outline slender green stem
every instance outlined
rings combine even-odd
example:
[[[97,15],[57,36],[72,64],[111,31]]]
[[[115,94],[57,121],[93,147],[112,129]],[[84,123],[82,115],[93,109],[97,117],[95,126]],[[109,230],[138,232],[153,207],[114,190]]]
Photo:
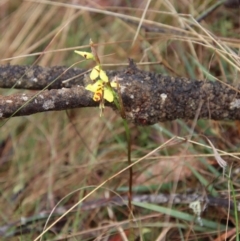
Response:
[[[236,241],[239,241],[240,240],[239,235],[239,227],[238,214],[238,210],[237,206],[236,193],[232,182],[230,179],[230,185],[232,193],[234,206],[234,213],[236,225],[235,224],[236,228]]]

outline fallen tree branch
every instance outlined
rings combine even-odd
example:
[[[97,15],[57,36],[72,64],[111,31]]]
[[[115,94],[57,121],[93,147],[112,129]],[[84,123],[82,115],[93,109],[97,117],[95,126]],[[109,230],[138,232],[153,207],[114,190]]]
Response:
[[[31,66],[9,65],[2,65],[0,68],[0,88],[8,88],[23,89],[34,90],[53,89],[69,88],[77,86],[84,86],[85,84],[84,80],[85,76],[86,70],[81,69],[77,68],[71,68],[63,66],[44,67],[38,66]],[[117,73],[114,71],[108,71],[109,78],[113,76]]]
[[[204,206],[208,207],[209,210],[212,207],[220,207],[225,208],[231,210],[235,210],[236,212],[240,212],[240,204],[238,201],[236,204],[231,200],[215,197],[209,196],[211,195],[206,196],[196,193],[191,194],[155,194],[133,195],[132,200],[133,202],[146,203],[157,204],[161,205],[169,203],[176,204],[182,204],[180,205],[189,204],[192,202],[198,201]],[[50,216],[50,212],[44,211],[39,214],[28,217],[23,217],[19,220],[9,223],[0,227],[0,237],[8,238],[22,234],[28,233],[32,232],[35,228],[36,223],[47,220],[49,218],[53,218],[58,217],[65,213],[71,206],[60,206],[58,209],[58,206]],[[92,210],[97,208],[111,206],[111,207],[122,206],[127,205],[128,196],[115,196],[108,199],[104,198],[90,201],[83,202],[79,207],[77,207],[76,211],[80,209],[83,211]],[[204,210],[200,211],[204,213]],[[38,226],[41,224],[37,224]]]
[[[218,82],[194,80],[185,78],[171,77],[139,70],[131,60],[129,67],[121,71],[107,71],[110,80],[116,79],[120,85],[120,89],[119,93],[123,102],[126,118],[135,123],[135,124],[148,125],[156,123],[160,121],[171,121],[179,118],[184,119],[193,119],[198,112],[198,118],[207,118],[217,120],[240,120],[240,98],[239,87],[235,87]],[[84,89],[86,78],[84,74],[85,70],[74,68],[59,67],[46,68],[38,66],[29,67],[27,66],[16,66],[6,65],[0,67],[0,88],[11,88],[9,87],[39,90],[41,90],[35,93],[26,93],[0,97],[0,117],[5,118],[16,116],[28,115],[46,111],[63,110],[74,108],[91,107],[98,106],[98,103],[92,100],[92,93]],[[116,109],[113,103],[106,103],[106,106]]]
[[[94,102],[90,92],[86,90],[82,87],[76,87],[68,89],[67,88],[59,89],[46,90],[35,93],[25,94],[26,93],[21,94],[17,94],[8,96],[0,96],[0,117],[5,118],[13,116],[20,116],[29,115],[41,112],[52,111],[65,110],[74,108],[91,107],[98,106],[98,103]]]

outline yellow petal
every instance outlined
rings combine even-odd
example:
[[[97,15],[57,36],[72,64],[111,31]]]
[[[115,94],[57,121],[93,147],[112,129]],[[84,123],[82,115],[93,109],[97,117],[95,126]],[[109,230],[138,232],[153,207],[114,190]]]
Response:
[[[74,52],[80,55],[86,59],[93,59],[94,61],[94,55],[92,53],[83,51],[79,51],[75,50]]]
[[[109,83],[111,84],[111,87],[116,88],[117,88],[117,84],[118,83],[114,82]]]
[[[102,87],[103,85],[103,81],[101,80],[96,81],[94,84],[90,84],[85,87],[85,89],[91,91],[92,92],[96,92],[98,88]]]
[[[103,82],[102,80],[98,80],[96,83],[87,85],[85,88],[86,89],[94,93],[93,98],[94,102],[95,100],[96,102],[101,100],[103,95]]]
[[[85,89],[91,91],[91,92],[95,92],[94,86],[91,84],[90,84],[86,86]]]
[[[104,82],[108,82],[108,76],[107,76],[105,71],[101,70],[100,71],[100,80],[101,78]]]
[[[90,74],[90,79],[93,80],[97,79],[99,75],[100,71],[100,66],[96,65],[98,66],[95,66],[92,70]]]
[[[104,88],[104,99],[105,99],[109,102],[113,102],[114,98],[114,96],[112,90],[108,89],[109,88]]]

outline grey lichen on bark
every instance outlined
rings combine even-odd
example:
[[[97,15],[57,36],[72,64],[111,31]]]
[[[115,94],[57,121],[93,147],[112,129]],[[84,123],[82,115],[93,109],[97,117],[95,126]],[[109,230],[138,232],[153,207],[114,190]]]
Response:
[[[0,118],[7,118],[13,116],[20,116],[29,115],[41,112],[54,111],[71,109],[75,108],[90,107],[96,106],[96,102],[92,101],[91,94],[87,91],[81,86],[77,87],[72,88],[67,88],[47,90],[39,92],[28,94],[17,94],[9,96],[0,96]]]
[[[137,68],[131,59],[129,66],[125,69],[121,71],[107,71],[110,80],[116,80],[119,84],[118,93],[123,103],[126,118],[136,124],[143,125],[150,125],[162,121],[171,121],[177,119],[193,119],[197,116],[199,118],[207,118],[217,120],[240,120],[240,96],[238,88],[215,81],[203,81],[184,78],[165,76],[160,74],[143,71]],[[100,105],[92,100],[92,93],[84,89],[86,75],[84,75],[85,71],[77,68],[70,68],[59,66],[46,68],[38,66],[17,66],[5,65],[0,67],[0,88],[17,88],[41,90],[35,93],[21,94],[0,97],[0,118],[6,118],[12,116],[30,115],[31,114],[53,110],[64,110],[73,108],[92,107]],[[106,102],[105,105],[111,107],[116,110],[115,104]]]

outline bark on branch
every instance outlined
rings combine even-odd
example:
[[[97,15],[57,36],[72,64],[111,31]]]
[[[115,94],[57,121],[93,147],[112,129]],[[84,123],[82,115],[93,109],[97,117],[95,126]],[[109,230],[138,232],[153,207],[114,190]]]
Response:
[[[199,118],[208,118],[216,120],[240,120],[240,98],[239,87],[235,87],[218,82],[195,80],[185,78],[171,77],[139,70],[130,60],[129,67],[122,71],[106,71],[111,80],[116,77],[120,85],[120,92],[126,114],[126,118],[137,124],[148,125],[161,121],[171,121],[179,118],[184,119],[194,119],[197,113]],[[56,67],[46,68],[38,66],[16,66],[6,65],[0,67],[0,88],[15,88],[37,90],[41,90],[34,93],[19,94],[8,96],[0,96],[0,117],[5,118],[13,116],[19,116],[54,110],[64,110],[73,108],[98,106],[98,103],[92,100],[92,93],[84,89],[86,75],[82,74],[86,71],[76,68]],[[106,103],[106,105],[116,109],[113,103]]]

